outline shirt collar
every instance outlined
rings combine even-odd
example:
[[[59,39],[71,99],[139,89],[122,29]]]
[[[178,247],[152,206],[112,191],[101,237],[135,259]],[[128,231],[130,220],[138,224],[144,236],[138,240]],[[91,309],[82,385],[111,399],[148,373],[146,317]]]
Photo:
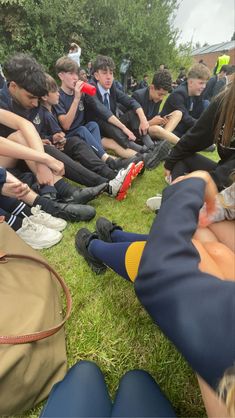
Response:
[[[107,92],[110,96],[110,89],[107,90],[102,87],[98,81],[97,85],[100,92],[102,96],[102,99]]]

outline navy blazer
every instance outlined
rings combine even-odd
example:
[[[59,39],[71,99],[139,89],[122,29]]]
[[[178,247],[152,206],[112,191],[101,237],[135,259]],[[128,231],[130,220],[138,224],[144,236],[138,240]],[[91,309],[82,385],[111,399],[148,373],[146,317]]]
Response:
[[[211,387],[216,388],[226,369],[232,366],[235,360],[235,282],[221,280],[209,274],[201,272],[197,267],[200,259],[198,251],[190,241],[198,225],[198,213],[204,202],[205,183],[202,179],[192,178],[175,184],[164,190],[163,201],[159,213],[152,226],[149,237],[142,256],[138,274],[135,283],[135,290],[139,299],[155,322],[183,355],[193,368]]]
[[[117,112],[119,104],[123,106],[129,110],[136,110],[141,107],[139,103],[134,99],[130,97],[122,91],[116,88],[115,83],[113,83],[110,89],[109,102],[110,100],[110,110],[105,107],[102,100],[102,96],[97,87],[97,91],[96,96],[91,96],[85,95],[86,111],[86,118],[88,121],[93,120],[97,121],[102,120],[106,121],[113,115],[118,116]],[[94,80],[94,82],[90,84],[97,86],[97,84]]]

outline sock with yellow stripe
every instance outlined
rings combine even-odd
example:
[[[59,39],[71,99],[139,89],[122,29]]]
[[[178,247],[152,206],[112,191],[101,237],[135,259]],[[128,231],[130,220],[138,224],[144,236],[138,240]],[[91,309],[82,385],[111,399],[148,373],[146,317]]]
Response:
[[[128,280],[134,281],[137,274],[140,261],[142,254],[146,241],[128,242],[123,242],[107,243],[100,240],[94,239],[89,243],[88,250],[91,255],[99,260],[109,267],[118,274],[122,277]]]

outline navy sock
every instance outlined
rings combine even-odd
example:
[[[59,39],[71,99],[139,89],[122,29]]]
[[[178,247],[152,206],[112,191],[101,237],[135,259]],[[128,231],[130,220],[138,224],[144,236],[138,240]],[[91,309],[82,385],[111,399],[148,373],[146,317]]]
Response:
[[[93,239],[88,246],[88,250],[90,254],[101,261],[113,270],[122,277],[130,281],[125,267],[125,257],[127,249],[131,243],[129,242],[107,243],[97,239]]]
[[[39,196],[38,195],[34,202],[33,206],[40,205],[42,210],[43,210],[48,213],[53,215],[53,214],[55,210],[53,203],[53,201],[49,199]]]
[[[147,241],[149,236],[148,234],[141,234],[128,232],[118,229],[114,229],[114,230],[111,234],[112,241],[115,242],[127,242],[143,241]]]

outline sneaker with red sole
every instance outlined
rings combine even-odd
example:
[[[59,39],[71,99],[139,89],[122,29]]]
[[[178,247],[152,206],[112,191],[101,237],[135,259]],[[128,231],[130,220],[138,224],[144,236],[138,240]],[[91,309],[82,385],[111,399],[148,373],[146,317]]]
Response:
[[[109,194],[113,196],[117,200],[121,200],[125,199],[127,192],[127,191],[131,185],[132,181],[135,177],[135,167],[136,167],[134,163],[130,163],[126,169],[122,169],[119,171],[117,175],[114,179],[109,181]]]
[[[144,172],[144,161],[140,161],[137,163],[135,163],[135,173],[134,177],[136,177],[140,174],[141,176]]]

